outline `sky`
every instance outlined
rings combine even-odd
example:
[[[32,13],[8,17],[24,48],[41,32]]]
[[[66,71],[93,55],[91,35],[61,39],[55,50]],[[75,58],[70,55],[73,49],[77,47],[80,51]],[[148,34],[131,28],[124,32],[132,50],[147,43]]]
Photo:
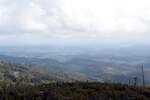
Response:
[[[55,45],[60,44],[64,45],[69,44],[89,44],[89,43],[102,45],[106,44],[111,45],[122,45],[122,44],[126,45],[130,44],[143,45],[143,44],[150,45],[150,0],[0,0],[0,46],[8,46],[17,45],[15,46],[24,45]]]

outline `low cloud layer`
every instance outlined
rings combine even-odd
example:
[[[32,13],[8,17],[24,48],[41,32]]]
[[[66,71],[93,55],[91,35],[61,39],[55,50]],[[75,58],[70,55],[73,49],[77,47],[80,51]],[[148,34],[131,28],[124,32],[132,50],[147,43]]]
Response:
[[[0,0],[0,45],[23,45],[21,44],[28,45],[35,45],[52,44],[60,42],[60,43],[64,42],[64,44],[70,42],[79,43],[79,41],[83,42],[87,40],[92,42],[101,43],[129,43],[142,44],[146,44],[150,43],[150,5],[150,0]]]

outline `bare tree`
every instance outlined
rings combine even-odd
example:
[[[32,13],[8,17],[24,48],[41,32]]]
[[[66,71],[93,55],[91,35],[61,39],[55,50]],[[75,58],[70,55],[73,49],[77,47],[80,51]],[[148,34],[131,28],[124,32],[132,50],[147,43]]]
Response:
[[[142,77],[143,87],[145,87],[145,81],[144,70],[143,63],[141,69],[142,67]]]
[[[137,79],[138,79],[136,75],[135,77],[133,77],[134,82],[134,86],[138,85],[137,84]]]
[[[131,78],[129,78],[128,81],[128,85],[131,85]]]

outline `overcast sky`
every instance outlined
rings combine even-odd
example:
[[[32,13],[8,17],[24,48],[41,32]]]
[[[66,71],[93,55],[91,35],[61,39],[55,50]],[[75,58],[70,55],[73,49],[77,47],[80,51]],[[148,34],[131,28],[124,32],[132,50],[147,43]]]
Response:
[[[80,44],[80,42],[85,43],[92,42],[90,43],[113,44],[122,44],[120,43],[129,44],[150,44],[150,0],[0,0],[0,45],[38,45],[61,44],[65,44],[69,43]]]

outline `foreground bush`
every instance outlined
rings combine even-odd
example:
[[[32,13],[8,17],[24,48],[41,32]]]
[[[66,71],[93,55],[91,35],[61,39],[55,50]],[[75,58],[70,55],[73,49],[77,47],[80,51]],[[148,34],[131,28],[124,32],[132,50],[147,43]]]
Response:
[[[135,87],[126,85],[118,84],[100,83],[88,83],[84,82],[66,83],[57,83],[45,84],[35,85],[24,83],[15,83],[15,84],[7,82],[1,82],[0,85],[0,100],[150,100],[150,89],[148,88],[142,89],[144,88],[139,87]]]

